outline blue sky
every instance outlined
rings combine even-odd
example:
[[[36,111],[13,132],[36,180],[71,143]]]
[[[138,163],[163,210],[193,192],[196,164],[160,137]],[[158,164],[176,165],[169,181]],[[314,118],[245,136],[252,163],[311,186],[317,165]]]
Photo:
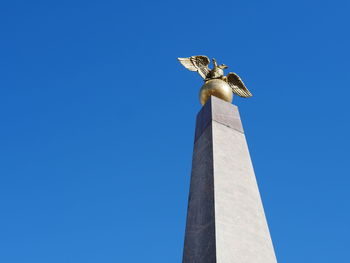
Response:
[[[177,61],[177,57],[205,54],[227,64],[231,70],[239,74],[254,95],[251,99],[234,98],[234,103],[239,106],[278,260],[287,263],[309,263],[350,262],[349,148],[350,121],[349,100],[350,66],[349,1],[146,1],[15,1],[2,1],[0,8],[0,263],[63,263],[125,262],[176,263],[181,262],[191,164],[195,117],[200,108],[198,92],[202,82],[199,76],[184,69]]]

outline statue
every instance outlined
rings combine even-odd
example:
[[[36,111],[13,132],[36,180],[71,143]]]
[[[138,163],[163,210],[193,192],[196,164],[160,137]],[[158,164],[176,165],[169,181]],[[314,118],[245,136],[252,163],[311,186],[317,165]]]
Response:
[[[247,98],[253,96],[250,92],[245,86],[243,82],[238,75],[232,72],[228,73],[227,76],[224,76],[224,69],[229,68],[224,64],[218,65],[215,59],[212,59],[214,67],[210,70],[208,66],[210,63],[209,57],[200,55],[198,56],[193,56],[186,58],[178,58],[179,61],[183,66],[191,71],[197,71],[202,78],[203,78],[205,83],[202,87],[200,91],[200,101],[203,106],[211,96],[215,96],[232,103],[233,93],[241,97]]]

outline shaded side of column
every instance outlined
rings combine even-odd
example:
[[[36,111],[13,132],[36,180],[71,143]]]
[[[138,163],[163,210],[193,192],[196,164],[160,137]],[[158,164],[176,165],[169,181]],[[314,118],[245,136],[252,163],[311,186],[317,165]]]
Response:
[[[183,263],[216,263],[215,221],[214,194],[213,167],[213,152],[212,135],[211,112],[211,104],[209,101],[202,109],[197,116],[195,138],[194,149],[193,154],[191,180],[188,207],[184,249],[183,259]]]

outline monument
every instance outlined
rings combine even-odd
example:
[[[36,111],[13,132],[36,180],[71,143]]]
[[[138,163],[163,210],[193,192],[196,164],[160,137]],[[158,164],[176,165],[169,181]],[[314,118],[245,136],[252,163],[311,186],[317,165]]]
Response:
[[[205,82],[200,91],[200,101],[203,106],[197,116],[194,143],[190,189],[185,236],[183,259],[183,263],[277,263],[257,184],[237,106],[231,104],[233,93],[242,97],[251,97],[252,95],[237,74],[233,73],[224,76],[223,69],[228,67],[223,64],[219,66],[213,58],[214,69],[207,68],[211,60],[205,56],[194,56],[187,58],[179,58],[180,63],[192,71],[197,71],[203,78]]]

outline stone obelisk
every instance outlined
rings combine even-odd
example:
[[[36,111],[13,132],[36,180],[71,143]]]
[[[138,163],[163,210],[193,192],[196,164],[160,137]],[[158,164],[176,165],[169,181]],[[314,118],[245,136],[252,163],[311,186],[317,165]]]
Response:
[[[197,115],[196,125],[189,200],[183,259],[183,263],[277,263],[256,180],[237,106],[213,96],[212,95]]]

